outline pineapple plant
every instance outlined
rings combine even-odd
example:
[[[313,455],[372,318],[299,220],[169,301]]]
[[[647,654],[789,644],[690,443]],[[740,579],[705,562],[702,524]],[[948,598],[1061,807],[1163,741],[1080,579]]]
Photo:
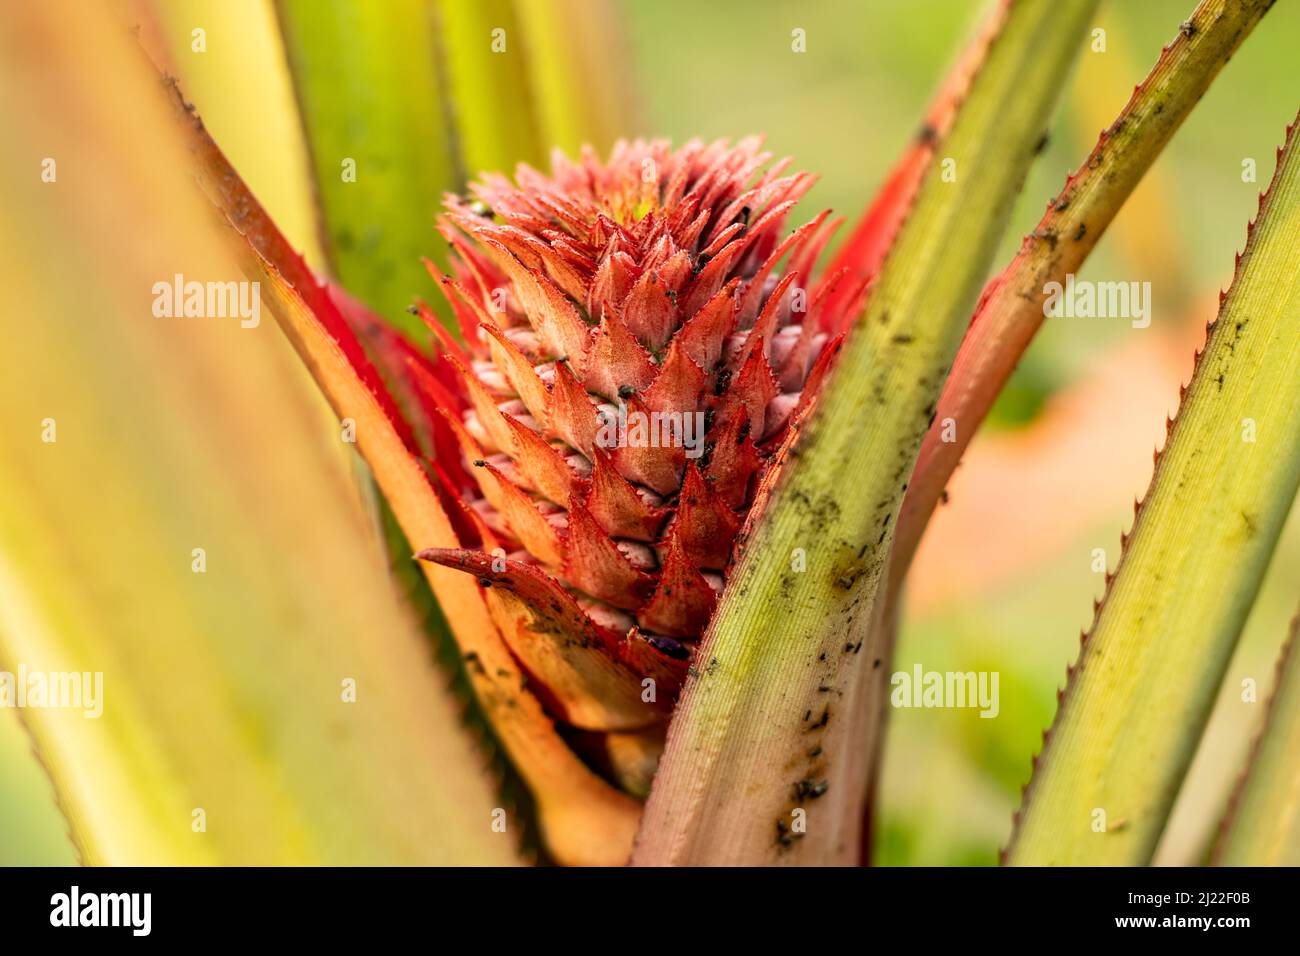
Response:
[[[218,223],[204,228],[246,270],[367,466],[361,482],[414,602],[426,601],[479,736],[523,789],[514,832],[535,833],[540,859],[577,865],[855,864],[863,861],[903,584],[921,534],[963,452],[1045,317],[1045,287],[1079,267],[1165,144],[1271,4],[1203,0],[1003,271],[986,282],[998,239],[1096,9],[1095,1],[997,3],[940,88],[918,134],[832,257],[824,253],[845,221],[798,206],[816,179],[766,151],[761,140],[619,140],[609,149],[552,150],[548,172],[520,163],[513,178],[491,168],[444,195],[434,237],[414,216],[373,236],[359,227],[377,216],[411,217],[402,200],[431,198],[422,168],[443,135],[409,83],[483,82],[506,111],[500,73],[420,45],[426,6],[412,0],[391,17],[369,17],[341,0],[320,5],[283,0],[276,9],[318,178],[328,273],[309,266],[230,162],[172,79],[154,107]],[[1133,528],[1067,686],[1003,858],[1008,863],[1149,863],[1300,477],[1293,424],[1300,405],[1294,333],[1298,177],[1291,132]],[[486,12],[436,3],[445,37],[505,38],[526,33],[559,77],[575,57],[551,18],[502,2]],[[331,144],[374,105],[337,88],[332,56],[349,36],[356,67],[392,85],[391,122],[409,134],[368,143],[361,167]],[[34,730],[88,860],[119,860],[126,851],[100,834],[65,762],[87,742],[43,723]],[[1293,708],[1280,696],[1237,805],[1270,807],[1291,791],[1283,740]],[[539,146],[524,116],[461,117],[474,156],[491,160]],[[421,826],[384,822],[374,843],[420,858],[411,838],[472,858],[477,837],[448,837],[416,811]],[[391,783],[418,761],[417,787],[431,788],[427,739],[383,744],[381,721],[364,736]],[[1230,816],[1215,858],[1257,860],[1262,841],[1296,840]],[[348,190],[367,160],[421,181],[408,195]],[[394,308],[392,275],[424,268],[443,300]],[[304,822],[300,841],[356,860],[376,850],[332,843],[336,817]],[[1248,419],[1272,440],[1271,453],[1244,460],[1225,434]],[[1144,690],[1155,676],[1182,732],[1166,736]],[[479,807],[490,787],[476,765],[454,802]],[[453,765],[476,764],[468,731],[438,751]],[[1098,805],[1123,823],[1096,840],[1085,822]],[[416,679],[393,690],[387,720],[419,698]],[[151,778],[116,777],[125,792],[173,777],[165,758]],[[349,804],[393,810],[387,799],[360,787]],[[383,673],[414,673],[409,641]],[[483,863],[514,856],[515,838],[496,840]],[[1173,572],[1214,587],[1157,586]],[[350,660],[346,642],[326,650],[330,661]],[[36,34],[52,22],[26,11]],[[146,31],[140,43],[166,70]]]

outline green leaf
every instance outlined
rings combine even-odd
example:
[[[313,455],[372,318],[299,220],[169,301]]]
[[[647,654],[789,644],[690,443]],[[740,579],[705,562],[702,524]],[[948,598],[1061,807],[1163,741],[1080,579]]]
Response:
[[[1293,621],[1277,667],[1277,679],[1262,732],[1256,741],[1248,766],[1233,798],[1212,858],[1215,865],[1300,866],[1300,651],[1300,617],[1299,613]]]
[[[0,385],[8,425],[0,431],[0,670],[86,674],[98,705],[21,710],[84,862],[112,864],[502,864],[514,860],[514,835],[492,832],[493,791],[421,636],[394,593],[348,473],[350,453],[271,323],[242,318],[159,316],[159,287],[175,280],[239,282],[239,267],[212,232],[212,212],[194,192],[179,131],[153,71],[107,7],[54,1],[8,8],[0,21],[0,104],[8,129],[0,149],[0,278],[6,291],[8,367]],[[37,143],[57,162],[57,180],[43,183],[28,144]]]
[[[1077,271],[1157,157],[1236,50],[1271,6],[1274,0],[1203,0],[1160,56],[1152,70],[1076,172],[1071,175],[1011,264],[989,284],[941,393],[935,423],[925,437],[899,521],[891,568],[891,592],[897,593],[927,523],[970,442],[998,398],[1044,320],[1045,287]]]
[[[645,133],[638,125],[632,89],[627,77],[629,52],[624,43],[614,5],[608,0],[551,0],[545,3],[516,0],[518,15],[525,32],[525,40],[541,130],[546,146],[558,148],[572,155],[586,142],[604,154],[617,138]]]
[[[363,4],[348,0],[277,0],[282,33],[307,136],[326,236],[326,252],[334,274],[348,290],[396,326],[422,335],[421,321],[405,312],[407,305],[426,295],[431,283],[421,261],[444,244],[435,241],[434,218],[444,192],[458,189],[465,176],[448,114],[447,83],[439,48],[434,5],[430,0],[392,0],[383,4]]]
[[[437,6],[441,38],[439,47],[445,59],[448,105],[462,150],[465,173],[471,177],[482,171],[512,171],[518,162],[541,165],[551,144],[544,140],[535,100],[535,93],[523,27],[512,0],[478,0],[468,3],[457,0],[442,0]]]
[[[1078,0],[1054,4],[1012,3],[980,69],[877,278],[865,315],[855,325],[822,398],[777,475],[770,502],[750,530],[677,711],[639,835],[634,862],[652,864],[852,863],[857,857],[871,731],[881,703],[863,692],[879,648],[862,643],[876,614],[878,585],[887,564],[894,520],[943,379],[1056,96],[1082,44],[1095,2]],[[797,548],[805,550],[807,571],[792,562]]]
[[[1150,860],[1203,729],[1227,665],[1300,482],[1300,338],[1295,327],[1300,308],[1300,172],[1293,127],[1274,176],[1196,368],[1115,572],[1075,665],[1024,800],[1006,857],[1011,864],[1141,865]]]

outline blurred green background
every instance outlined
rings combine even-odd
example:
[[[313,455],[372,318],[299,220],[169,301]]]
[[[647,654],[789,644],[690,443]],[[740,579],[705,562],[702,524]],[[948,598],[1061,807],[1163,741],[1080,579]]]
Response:
[[[1103,584],[1091,569],[1094,548],[1104,548],[1111,569],[1151,470],[1151,452],[1159,443],[1220,288],[1226,285],[1283,135],[1300,102],[1300,72],[1294,67],[1300,8],[1281,2],[1267,15],[1175,138],[1088,261],[1082,279],[1151,281],[1155,314],[1148,330],[1109,320],[1057,320],[1046,324],[957,477],[917,560],[895,668],[999,671],[1002,710],[995,720],[980,719],[974,711],[891,711],[877,824],[876,862],[886,864],[993,864],[1055,705],[1056,695]],[[772,150],[823,176],[803,205],[807,214],[825,207],[855,218],[915,129],[933,88],[986,5],[968,0],[712,0],[624,0],[614,60],[628,70],[639,100],[623,134],[734,138],[761,131]],[[1284,630],[1300,595],[1300,520],[1292,513],[1156,862],[1198,862],[1260,718]],[[1095,26],[1105,31],[1105,52],[1083,51],[1043,152],[1032,171],[998,261],[1008,260],[1072,168],[1082,160],[1193,7],[1191,0],[1104,0]],[[0,864],[72,863],[73,855],[51,793],[13,711],[0,711]],[[222,132],[235,121],[215,112],[208,121],[240,166],[239,144]],[[1260,703],[1242,703],[1238,687],[1246,677],[1259,681]],[[278,111],[286,104],[271,96],[244,109]],[[1243,160],[1257,165],[1257,182],[1243,182]],[[796,28],[806,35],[806,53],[790,49]]]

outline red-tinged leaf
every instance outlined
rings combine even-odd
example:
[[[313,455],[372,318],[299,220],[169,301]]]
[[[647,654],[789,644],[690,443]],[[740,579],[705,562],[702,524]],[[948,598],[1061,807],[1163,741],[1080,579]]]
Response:
[[[811,276],[816,265],[820,260],[825,247],[846,221],[845,217],[837,217],[822,228],[806,238],[801,238],[791,254],[789,271],[794,271],[806,276]],[[821,224],[830,211],[826,211],[814,221]]]
[[[814,260],[799,255],[830,213],[823,211],[813,220],[801,226],[782,241],[748,282],[739,307],[738,327],[747,329],[752,326],[761,306],[767,278],[786,254],[791,254],[792,261],[787,273],[798,272],[804,275],[809,275]],[[829,232],[821,240],[822,245],[829,236]],[[802,264],[793,260],[803,258]]]
[[[603,258],[592,281],[586,302],[588,313],[595,318],[601,317],[606,304],[622,304],[630,293],[639,273],[639,268],[631,255],[624,251],[617,251]]]
[[[731,270],[736,263],[741,252],[741,240],[734,240],[715,256],[709,259],[689,285],[684,296],[679,296],[678,304],[683,315],[694,315],[708,303],[728,281]]]
[[[634,852],[633,862],[650,865],[692,864],[847,863],[856,858],[873,728],[878,724],[880,707],[866,696],[872,653],[853,654],[872,620],[889,541],[879,530],[892,522],[926,421],[923,411],[936,397],[993,250],[1061,83],[1082,43],[1095,6],[1091,0],[1059,0],[1055,4],[1015,3],[943,147],[963,171],[957,183],[942,183],[937,167],[927,176],[871,296],[813,418],[799,432],[798,455],[790,454],[761,516],[751,512],[749,538],[738,542],[724,593],[698,651],[700,662],[682,692]],[[809,527],[817,527],[822,566],[839,573],[790,574],[788,555],[806,545]],[[809,773],[830,784],[826,796],[813,803],[789,783]],[[925,346],[905,351],[892,336],[916,335],[925,328]],[[761,215],[753,230],[774,229],[777,209]],[[807,818],[799,839],[788,839],[791,821]],[[752,255],[760,258],[775,236],[753,245]],[[889,395],[890,402],[868,400],[876,388]],[[765,356],[757,341],[747,349],[751,358]]]
[[[719,419],[726,420],[742,412],[747,421],[749,433],[759,439],[764,435],[767,405],[779,392],[765,353],[762,336],[747,339],[746,348],[748,355],[739,371],[724,390],[716,405]]]
[[[449,415],[459,423],[458,417],[448,411],[448,407],[439,398],[429,398],[434,410],[431,421],[431,444],[430,465],[434,470],[438,490],[457,495],[475,483],[464,463],[484,457],[480,449],[476,448],[471,452],[465,448],[464,440],[473,441],[463,430],[457,431],[448,422]],[[427,380],[416,374],[422,390],[426,387]]]
[[[738,236],[746,227],[745,222],[733,222],[715,236],[706,247],[700,252],[701,256],[711,259],[719,254],[725,246]]]
[[[479,422],[490,444],[490,451],[509,451],[513,446],[513,437],[504,415],[498,407],[499,398],[490,394],[475,373],[457,357],[445,354],[444,359],[457,371]]]
[[[471,294],[458,279],[444,274],[429,260],[425,258],[424,264],[456,318],[462,338],[466,344],[471,346],[478,341],[482,325],[494,326],[498,324],[483,306],[482,300]],[[422,319],[429,325],[429,319],[421,314]],[[434,315],[434,322],[438,321]]]
[[[658,353],[667,342],[676,326],[676,303],[656,271],[646,270],[637,279],[627,297],[622,304],[622,317],[628,329],[636,339],[652,352]]]
[[[469,336],[466,340],[467,345],[457,340],[449,329],[423,300],[417,300],[410,310],[416,314],[433,337],[432,351],[435,356],[450,354],[457,356],[467,363],[473,360],[471,351],[478,343],[478,336]],[[440,281],[439,287],[445,297],[449,292]],[[433,272],[434,277],[438,277],[437,273]],[[448,277],[440,276],[449,281]]]
[[[457,277],[468,298],[476,301],[483,310],[492,300],[493,290],[507,286],[507,278],[488,256],[468,241],[464,233],[450,222],[442,222],[438,227],[438,231],[448,242],[455,253],[454,263],[457,268]],[[426,268],[434,272],[432,265],[425,259]]]
[[[527,269],[501,244],[489,238],[483,240],[485,246],[497,253],[497,262],[510,279],[512,294],[518,297],[521,308],[538,334],[543,347],[550,356],[568,360],[580,372],[584,368],[588,330],[577,310],[550,279]]]
[[[769,170],[769,176],[765,177],[748,190],[735,197],[718,215],[718,224],[729,223],[738,218],[744,219],[747,215],[745,209],[750,210],[749,219],[756,222],[768,213],[796,200],[815,182],[816,177],[809,173],[802,172],[787,176],[771,176]],[[771,154],[757,154],[768,158]]]
[[[644,485],[661,495],[670,495],[679,487],[686,454],[682,444],[662,440],[664,431],[663,422],[656,428],[650,412],[636,396],[627,398],[627,430],[626,443],[619,443],[611,452],[612,459],[619,471],[631,481]]]
[[[847,332],[855,318],[861,314],[872,279],[859,277],[851,270],[843,269],[834,275],[824,276],[813,292],[811,313],[813,322],[820,331],[833,335]]]
[[[796,272],[787,272],[771,292],[749,334],[751,338],[769,345],[777,329],[778,321],[782,308],[786,305],[785,300],[787,292],[800,279]]]
[[[659,278],[665,289],[665,294],[675,304],[679,294],[692,275],[692,258],[685,250],[674,251],[656,268]],[[671,236],[664,236],[664,250],[672,250],[673,246]]]
[[[688,224],[679,232],[679,241],[682,246],[689,249],[693,249],[697,247],[701,239],[703,231],[712,215],[712,210],[705,208],[700,208],[700,202],[697,197],[693,196],[687,198],[679,208],[680,221]],[[690,213],[695,215],[693,219],[687,218],[689,209]]]
[[[428,435],[436,414],[436,404],[430,391],[422,384],[431,376],[436,377],[427,356],[421,352],[399,331],[383,321],[364,305],[335,284],[325,283],[325,292],[359,342],[364,343],[390,393],[403,414],[422,453],[431,452]],[[445,331],[436,318],[431,316],[434,325],[445,336]]]
[[[543,274],[553,282],[560,292],[580,302],[585,295],[587,283],[577,270],[550,246],[526,229],[512,226],[480,226],[472,231],[478,240],[494,239],[507,249],[532,272]],[[546,220],[538,222],[538,230],[546,228]]]
[[[890,580],[891,593],[897,591],[924,529],[963,453],[1044,320],[1045,288],[1077,271],[1157,156],[1271,4],[1264,0],[1236,3],[1205,0],[1161,54],[1154,66],[1086,159],[1070,177],[1008,267],[986,285],[936,407],[935,423],[925,436],[899,522]],[[955,441],[942,434],[944,420],[956,422]]]
[[[806,378],[799,402],[792,416],[792,425],[797,428],[799,424],[807,418],[822,390],[823,381],[833,366],[844,343],[844,335],[841,334],[829,341],[824,348]]]
[[[468,462],[475,462],[487,459],[487,454],[477,440],[470,432],[459,415],[446,406],[439,408],[441,421],[453,436],[461,451],[461,455],[456,457]],[[485,495],[496,504],[495,479],[480,469],[474,467],[472,476]]]
[[[933,153],[933,147],[928,139],[913,145],[897,163],[859,225],[846,241],[824,275],[822,282],[832,296],[828,303],[832,311],[839,312],[853,292],[854,286],[849,282],[840,283],[831,291],[827,284],[842,270],[866,280],[876,274],[910,207]]]
[[[931,104],[922,127],[915,140],[897,161],[874,199],[826,271],[826,277],[846,268],[867,279],[875,275],[914,199],[938,142],[948,133],[959,105],[965,96],[977,69],[987,54],[989,46],[1003,26],[1010,4],[1004,0],[985,22],[972,42],[966,45]]]
[[[775,248],[776,236],[779,232],[788,214],[797,204],[797,200],[793,198],[773,207],[760,215],[752,222],[742,238],[738,241],[742,253],[754,253],[761,261],[767,258]]]
[[[491,525],[482,512],[488,510],[485,499],[468,500],[472,483],[468,476],[454,476],[438,462],[434,462],[432,467],[444,495],[450,503],[449,516],[456,528],[458,540],[467,547],[477,543],[482,551],[491,551],[502,546],[508,551],[517,549],[518,545],[499,520]],[[493,517],[500,517],[494,509],[490,509]]]

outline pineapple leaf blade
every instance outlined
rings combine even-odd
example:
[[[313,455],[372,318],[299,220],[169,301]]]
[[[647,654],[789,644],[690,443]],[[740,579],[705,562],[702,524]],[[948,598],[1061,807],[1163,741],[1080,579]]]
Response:
[[[403,310],[429,287],[420,259],[432,249],[432,218],[444,191],[457,189],[464,177],[460,150],[447,114],[448,80],[442,72],[434,5],[426,0],[395,0],[378,6],[336,0],[277,0],[277,11],[310,154],[328,260],[333,274],[355,295],[393,324],[415,334],[421,330],[418,321]]]
[[[1247,242],[1157,462],[1153,478],[1083,646],[1021,806],[1005,859],[1012,864],[1141,865],[1151,858],[1300,481],[1300,435],[1293,426],[1300,409],[1300,338],[1295,335],[1295,318],[1300,309],[1300,175],[1293,124]]]
[[[1263,728],[1253,747],[1247,767],[1232,800],[1211,858],[1215,865],[1300,866],[1300,819],[1294,810],[1300,803],[1300,655],[1300,616],[1299,612],[1293,620],[1277,666],[1276,680]]]

